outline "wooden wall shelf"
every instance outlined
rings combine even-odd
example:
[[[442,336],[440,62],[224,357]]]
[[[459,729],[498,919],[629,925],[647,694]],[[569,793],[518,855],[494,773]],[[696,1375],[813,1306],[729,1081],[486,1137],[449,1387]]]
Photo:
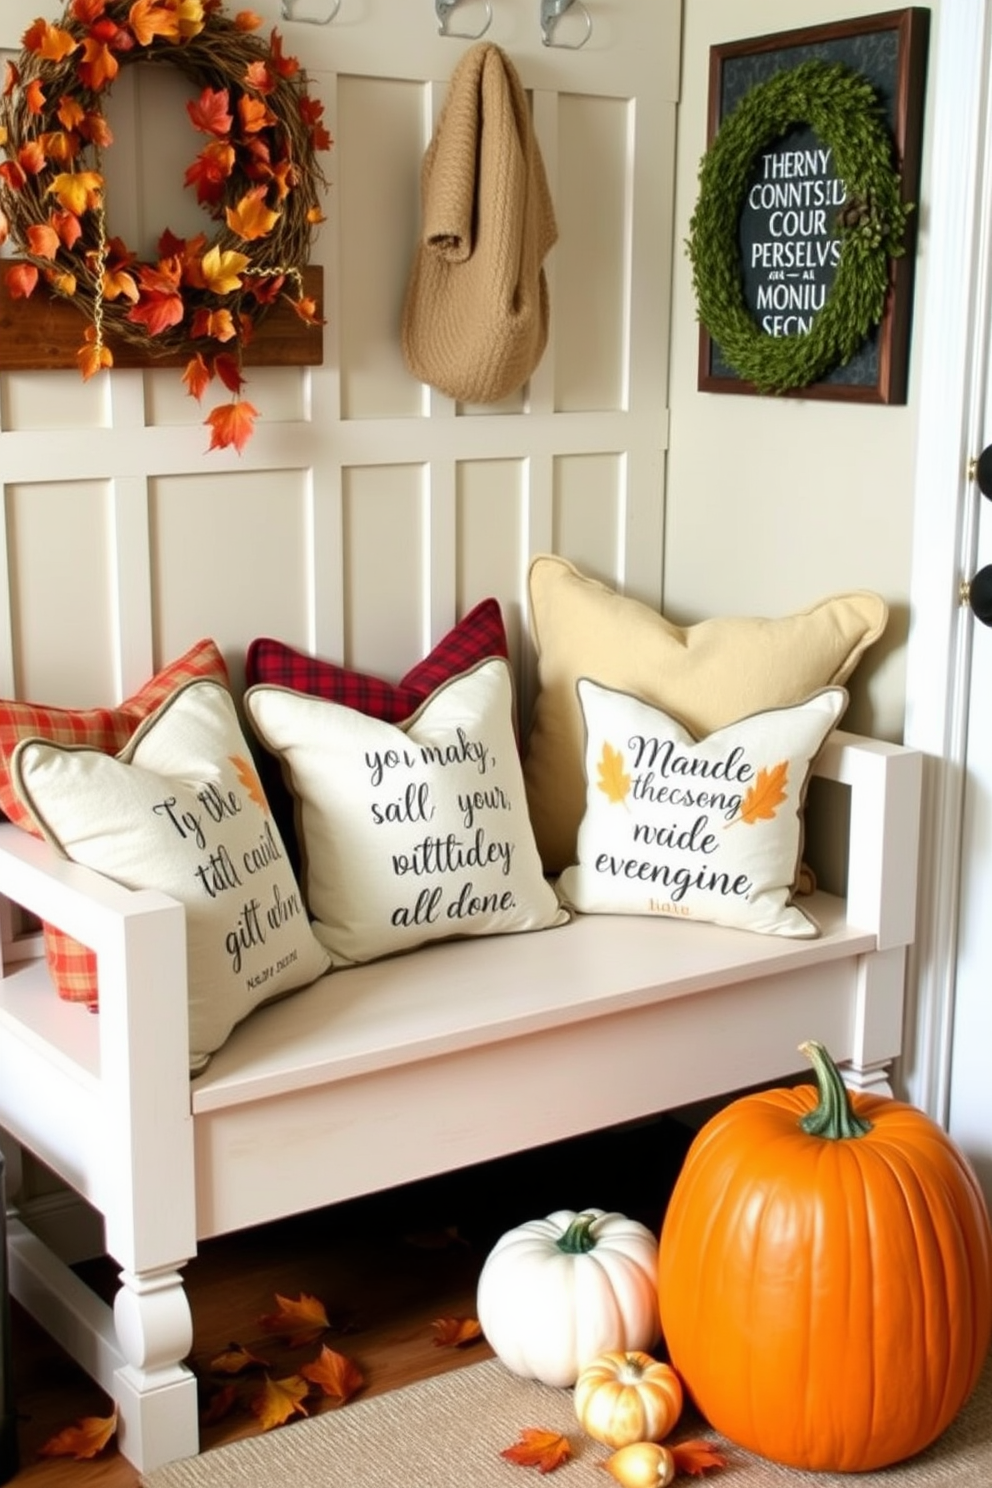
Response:
[[[12,299],[0,273],[0,371],[45,371],[77,368],[76,353],[81,345],[88,320],[69,302],[45,294],[40,288],[28,299]],[[262,319],[243,358],[245,367],[280,366],[319,366],[323,361],[323,327],[307,325],[281,300]],[[115,368],[125,369],[184,366],[189,359],[189,352],[177,352],[155,357],[132,345],[108,336],[107,344],[113,352]],[[316,301],[319,312],[323,313],[323,267],[311,265],[303,271],[304,293]]]

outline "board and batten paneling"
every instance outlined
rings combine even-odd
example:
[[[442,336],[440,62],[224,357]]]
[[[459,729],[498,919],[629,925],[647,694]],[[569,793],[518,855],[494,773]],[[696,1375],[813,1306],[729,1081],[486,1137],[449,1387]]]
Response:
[[[253,7],[306,67],[335,143],[323,162],[330,184],[313,258],[325,270],[324,362],[319,368],[251,369],[246,393],[262,414],[245,452],[207,451],[204,410],[186,396],[175,368],[115,372],[83,384],[74,372],[0,372],[0,471],[5,602],[0,607],[0,687],[4,693],[72,706],[110,702],[135,689],[156,669],[204,634],[216,638],[240,680],[244,647],[259,633],[395,679],[487,593],[501,600],[526,706],[534,672],[526,619],[526,569],[531,553],[553,550],[648,602],[661,603],[675,136],[681,20],[681,0],[587,0],[592,33],[582,50],[542,44],[539,0],[495,0],[487,38],[508,52],[528,92],[561,233],[546,263],[552,306],[549,347],[527,386],[495,406],[459,406],[409,376],[398,343],[400,312],[418,230],[420,165],[454,68],[472,41],[439,35],[432,0],[345,0],[329,26],[285,18],[281,0],[257,0]],[[148,254],[163,227],[190,233],[205,225],[181,188],[184,163],[198,148],[181,127],[188,84],[170,68],[147,80],[124,68],[112,99],[115,143],[107,159],[111,228]],[[5,0],[0,12],[0,56],[14,56],[39,0]],[[319,18],[324,0],[285,9]]]

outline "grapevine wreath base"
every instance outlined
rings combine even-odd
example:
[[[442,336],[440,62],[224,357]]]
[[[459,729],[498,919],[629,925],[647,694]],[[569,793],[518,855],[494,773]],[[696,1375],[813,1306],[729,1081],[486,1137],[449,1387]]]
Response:
[[[781,73],[749,90],[721,126],[700,167],[699,193],[688,240],[699,319],[717,344],[725,361],[763,394],[804,387],[848,361],[882,317],[889,288],[889,260],[904,253],[902,242],[911,206],[901,200],[901,180],[891,163],[892,143],[871,83],[842,65],[811,61]],[[738,223],[756,158],[761,150],[799,125],[807,125],[832,152],[835,171],[846,187],[846,198],[836,225],[842,241],[837,272],[823,307],[807,333],[773,338],[764,332],[753,317],[744,297]]]
[[[8,63],[0,105],[0,244],[9,234],[21,256],[5,273],[10,295],[26,299],[40,284],[74,304],[90,322],[76,357],[84,379],[114,364],[108,338],[136,346],[149,355],[188,355],[182,380],[198,400],[215,376],[233,396],[207,415],[212,448],[234,445],[240,452],[252,432],[257,412],[243,396],[242,354],[258,321],[275,301],[286,298],[304,322],[319,324],[316,303],[304,294],[302,277],[314,229],[323,220],[318,191],[327,184],[315,158],[332,143],[298,60],[283,54],[280,33],[273,28],[268,45],[253,34],[262,22],[251,10],[225,16],[221,0],[70,0],[57,24],[38,19],[26,30],[17,63]],[[215,228],[184,240],[166,228],[157,239],[158,260],[145,262],[108,231],[103,157],[114,141],[102,107],[122,66],[174,66],[201,92],[186,105],[187,123],[206,139],[184,176]]]

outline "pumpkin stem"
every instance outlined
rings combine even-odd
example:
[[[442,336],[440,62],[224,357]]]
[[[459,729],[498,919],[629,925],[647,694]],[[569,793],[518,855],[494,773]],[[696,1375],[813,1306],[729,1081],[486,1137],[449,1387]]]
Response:
[[[556,1242],[557,1248],[565,1254],[581,1254],[592,1250],[598,1242],[591,1230],[597,1216],[590,1213],[583,1212],[576,1215]]]
[[[855,1113],[848,1091],[833,1060],[824,1046],[818,1042],[810,1040],[800,1045],[800,1049],[812,1062],[817,1078],[819,1097],[817,1106],[799,1120],[799,1126],[809,1135],[819,1135],[831,1140],[852,1139],[865,1135],[873,1127],[871,1122]]]

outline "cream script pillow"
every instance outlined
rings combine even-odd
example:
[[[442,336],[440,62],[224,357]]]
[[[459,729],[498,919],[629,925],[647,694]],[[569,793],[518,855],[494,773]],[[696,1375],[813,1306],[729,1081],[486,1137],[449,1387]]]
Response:
[[[811,764],[847,704],[843,688],[826,689],[797,706],[761,712],[717,730],[698,741],[667,713],[628,695],[580,679],[578,693],[585,724],[586,809],[578,832],[578,862],[563,872],[557,885],[563,900],[582,913],[654,914],[691,919],[795,938],[817,936],[819,927],[791,902],[802,847],[802,807]]]
[[[528,815],[513,721],[513,687],[508,662],[494,657],[438,688],[409,720],[393,725],[338,703],[273,686],[257,685],[245,693],[246,712],[262,744],[280,757],[287,782],[296,799],[304,888],[316,932],[337,966],[363,962],[445,938],[545,929],[569,919],[543,874]]]
[[[532,561],[529,574],[530,628],[538,659],[538,685],[524,766],[529,808],[545,871],[557,872],[574,861],[577,829],[585,807],[582,721],[575,689],[580,676],[638,696],[677,717],[698,737],[755,712],[800,702],[818,689],[846,682],[866,649],[882,635],[889,614],[882,597],[866,590],[834,595],[801,612],[780,618],[712,618],[687,627],[677,626],[646,604],[621,595],[554,555],[540,555]]]
[[[86,864],[133,889],[157,889],[183,903],[186,911],[190,1069],[199,1072],[237,1024],[257,1006],[312,982],[329,968],[329,957],[313,934],[300,891],[251,760],[229,691],[218,683],[200,679],[180,688],[140,726],[120,754],[29,739],[18,744],[12,760],[13,785],[43,835],[71,860]]]

